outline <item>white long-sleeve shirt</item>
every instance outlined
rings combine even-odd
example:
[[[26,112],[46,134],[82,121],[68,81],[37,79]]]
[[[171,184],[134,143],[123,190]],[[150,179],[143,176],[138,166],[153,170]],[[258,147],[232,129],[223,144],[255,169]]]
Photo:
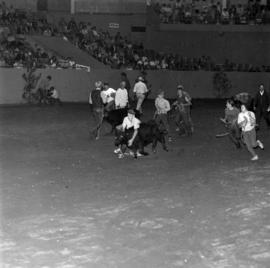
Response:
[[[157,111],[158,114],[166,114],[170,109],[170,105],[169,101],[164,98],[158,97],[157,97],[155,101],[155,104]]]
[[[133,88],[134,93],[139,94],[145,94],[148,90],[145,84],[146,83],[141,82],[143,81],[138,81],[134,86],[134,90]]]
[[[113,94],[117,93],[116,92],[113,88],[108,88],[107,90],[103,90],[101,93],[101,97],[102,97],[104,103],[108,103],[114,100]]]
[[[128,93],[126,89],[124,89],[118,88],[115,94],[115,104],[116,108],[125,108],[127,106],[128,102]]]

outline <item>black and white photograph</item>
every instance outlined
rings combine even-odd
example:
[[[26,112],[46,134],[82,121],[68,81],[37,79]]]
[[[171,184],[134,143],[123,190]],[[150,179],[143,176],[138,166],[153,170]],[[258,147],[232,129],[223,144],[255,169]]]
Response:
[[[0,0],[0,268],[270,268],[270,0]]]

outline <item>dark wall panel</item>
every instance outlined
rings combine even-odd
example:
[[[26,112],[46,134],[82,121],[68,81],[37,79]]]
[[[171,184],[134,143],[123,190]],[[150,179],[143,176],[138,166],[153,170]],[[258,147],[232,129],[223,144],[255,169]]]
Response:
[[[48,10],[51,11],[59,11],[70,12],[70,0],[47,0],[48,2]]]
[[[40,11],[47,11],[48,9],[48,0],[37,0],[37,10]]]
[[[152,49],[169,53],[176,53],[183,56],[192,57],[200,57],[204,55],[209,56],[217,62],[222,63],[228,58],[231,62],[246,64],[250,63],[256,65],[269,65],[270,61],[270,32],[261,30],[259,27],[257,31],[250,31],[241,32],[212,30],[214,31],[189,31],[185,30],[173,31],[158,31],[148,28],[147,35],[146,47]],[[257,27],[255,26],[245,26],[248,28]],[[204,29],[208,29],[206,25]]]

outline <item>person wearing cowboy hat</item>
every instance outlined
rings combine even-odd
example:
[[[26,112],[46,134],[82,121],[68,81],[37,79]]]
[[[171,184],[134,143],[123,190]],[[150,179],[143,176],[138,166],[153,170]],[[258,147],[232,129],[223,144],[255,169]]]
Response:
[[[181,126],[182,126],[184,131],[183,135],[191,136],[193,132],[193,124],[192,122],[190,108],[192,104],[191,101],[192,100],[189,94],[185,91],[184,92],[184,88],[182,85],[178,85],[177,88],[177,99],[173,104],[176,108],[177,113],[176,116],[175,120],[177,127],[176,131],[179,131]]]
[[[142,104],[145,98],[145,96],[148,91],[146,84],[145,84],[142,76],[139,76],[138,78],[138,82],[135,83],[133,91],[137,99],[136,110],[142,113]]]

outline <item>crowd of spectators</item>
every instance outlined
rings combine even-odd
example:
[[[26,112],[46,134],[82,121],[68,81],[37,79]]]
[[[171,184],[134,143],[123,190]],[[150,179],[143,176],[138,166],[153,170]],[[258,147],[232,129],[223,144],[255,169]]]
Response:
[[[225,6],[222,6],[222,0],[198,0],[194,1],[188,0],[155,0],[157,1],[152,0],[150,6],[159,16],[161,23],[170,23],[177,24],[175,23],[196,24],[263,24],[270,23],[270,8],[260,0],[247,0],[245,5],[240,3],[236,4],[232,1]]]
[[[55,26],[47,21],[46,16],[33,12],[28,12],[24,10],[20,10],[16,9],[11,5],[8,7],[4,1],[0,5],[0,26],[4,26],[9,28],[12,34],[43,34],[48,36],[52,36],[56,34],[57,30]]]
[[[217,71],[221,70],[228,71],[261,72],[270,72],[270,66],[254,66],[251,64],[241,64],[233,63],[228,60],[222,63],[216,62],[208,56],[194,57],[189,57],[177,54],[156,52],[150,49],[145,49],[142,43],[137,43],[131,42],[128,38],[121,35],[120,32],[113,36],[107,31],[99,30],[89,22],[76,22],[74,17],[67,21],[63,18],[56,24],[48,23],[46,17],[38,16],[36,13],[32,14],[15,10],[11,5],[9,9],[3,1],[0,5],[0,28],[7,28],[9,33],[0,35],[1,39],[0,56],[0,65],[11,67],[29,67],[42,68],[46,67],[63,68],[75,68],[76,64],[71,57],[64,59],[58,57],[46,51],[37,45],[31,46],[21,37],[27,34],[42,34],[48,36],[61,36],[67,41],[71,42],[80,49],[85,51],[102,63],[109,66],[114,69],[118,69],[123,68],[133,70],[169,70],[192,71],[204,70],[207,71]],[[157,2],[154,7],[156,8],[161,5]],[[180,0],[176,0],[175,4],[183,2]]]
[[[31,44],[25,39],[25,35],[30,34],[42,34],[48,36],[56,35],[58,31],[56,27],[52,24],[47,22],[46,17],[37,15],[36,13],[26,13],[28,12],[14,9],[12,5],[8,6],[4,1],[0,5],[0,67],[26,67],[27,69],[32,68],[44,68],[48,67],[59,68],[75,68],[75,63],[71,57],[64,59],[45,49],[35,44]]]
[[[219,70],[230,71],[257,72],[270,72],[270,66],[255,66],[251,64],[239,64],[231,62],[227,60],[221,63],[216,63],[210,56],[192,57],[182,56],[177,54],[156,52],[156,51],[149,49],[145,49],[142,43],[132,43],[128,38],[121,35],[120,32],[113,36],[107,31],[99,30],[89,22],[88,23],[82,22],[77,23],[72,17],[68,22],[63,19],[59,21],[58,29],[63,34],[65,39],[70,41],[79,48],[85,51],[98,60],[106,65],[110,65],[114,69],[126,68],[132,70],[170,70],[193,71],[203,70],[208,71],[221,71]]]

